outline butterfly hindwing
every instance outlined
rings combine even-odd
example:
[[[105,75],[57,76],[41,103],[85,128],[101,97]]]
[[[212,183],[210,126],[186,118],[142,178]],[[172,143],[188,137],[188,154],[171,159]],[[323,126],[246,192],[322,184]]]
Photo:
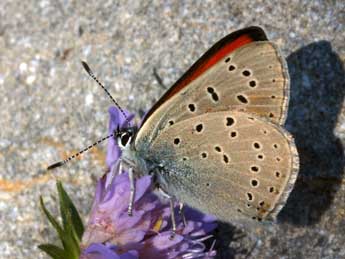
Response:
[[[141,155],[155,159],[170,172],[158,176],[159,184],[179,200],[206,212],[211,213],[224,220],[239,219],[245,215],[259,220],[270,217],[274,217],[279,211],[294,183],[298,169],[298,155],[293,141],[289,134],[279,126],[258,117],[252,116],[242,112],[214,112],[201,115],[174,124],[157,136],[148,152]]]

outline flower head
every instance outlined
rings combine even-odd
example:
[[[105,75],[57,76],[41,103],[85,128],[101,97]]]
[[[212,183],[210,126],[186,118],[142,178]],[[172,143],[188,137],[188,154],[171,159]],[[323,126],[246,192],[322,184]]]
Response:
[[[186,225],[182,222],[182,217],[178,215],[176,207],[175,212],[177,223],[176,235],[171,239],[171,212],[169,206],[161,201],[153,192],[152,185],[152,180],[149,175],[136,180],[136,191],[132,217],[127,214],[130,190],[128,174],[124,173],[115,176],[112,172],[116,171],[120,152],[117,143],[113,140],[108,143],[107,164],[110,168],[110,172],[100,179],[97,185],[95,197],[90,216],[82,241],[82,258],[173,258],[213,258],[215,251],[206,251],[203,241],[208,238],[207,234],[216,227],[215,218],[209,215],[205,215],[189,207],[185,208],[184,213],[186,220]],[[113,132],[118,126],[123,126],[124,121],[116,107],[109,108],[110,116],[109,132]],[[133,115],[128,113],[128,118],[132,119]]]

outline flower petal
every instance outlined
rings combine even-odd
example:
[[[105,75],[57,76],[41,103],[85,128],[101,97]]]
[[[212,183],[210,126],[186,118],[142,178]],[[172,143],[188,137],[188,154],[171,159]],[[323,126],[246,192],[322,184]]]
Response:
[[[81,258],[94,259],[111,259],[109,258],[116,259],[120,259],[120,256],[118,255],[112,250],[108,247],[102,244],[96,243],[95,244],[91,244],[89,247],[84,250],[82,255]]]
[[[113,245],[106,245],[102,244],[94,243],[84,250],[80,258],[81,259],[138,259],[138,252],[134,250],[129,251],[125,253],[121,253],[121,254],[116,252],[117,248]]]
[[[126,120],[122,114],[118,109],[117,107],[111,106],[108,111],[110,116],[109,126],[108,129],[109,130],[109,134],[113,133],[118,127],[122,129],[125,123],[126,125]],[[121,151],[118,146],[115,138],[110,138],[108,142],[107,154],[106,159],[106,164],[110,169],[114,162],[118,160],[121,154]],[[134,114],[129,113],[125,111],[125,113],[129,121],[133,120],[134,116]]]
[[[158,250],[165,250],[174,246],[181,242],[184,239],[183,236],[176,234],[175,234],[173,238],[171,238],[172,232],[170,231],[165,231],[167,232],[160,233],[153,238],[152,238],[151,242],[153,247],[154,248]]]

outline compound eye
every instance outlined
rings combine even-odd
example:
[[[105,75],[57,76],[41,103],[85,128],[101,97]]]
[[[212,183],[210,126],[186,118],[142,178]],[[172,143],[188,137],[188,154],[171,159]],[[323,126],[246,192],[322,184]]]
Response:
[[[125,134],[124,132],[121,136],[121,145],[124,147],[128,144],[131,138],[131,134],[127,132]]]

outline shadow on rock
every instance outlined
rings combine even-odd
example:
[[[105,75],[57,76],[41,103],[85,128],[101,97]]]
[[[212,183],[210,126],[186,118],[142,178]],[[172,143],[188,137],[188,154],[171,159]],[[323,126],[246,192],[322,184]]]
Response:
[[[301,226],[311,225],[317,223],[325,211],[329,208],[332,203],[334,195],[340,186],[344,171],[344,156],[342,144],[334,134],[334,130],[343,102],[345,91],[345,73],[340,59],[336,53],[332,51],[331,44],[326,41],[319,41],[306,46],[291,54],[287,59],[291,81],[291,97],[288,117],[286,125],[289,131],[294,135],[296,144],[300,157],[300,172],[294,188],[285,207],[278,216],[279,222],[286,222]]]
[[[239,255],[246,255],[250,252],[247,249],[242,247],[243,239],[249,238],[246,233],[235,227],[230,224],[223,222],[219,222],[216,230],[214,234],[214,238],[208,240],[207,248],[211,246],[211,241],[216,240],[215,247],[217,251],[216,259],[232,259]]]

